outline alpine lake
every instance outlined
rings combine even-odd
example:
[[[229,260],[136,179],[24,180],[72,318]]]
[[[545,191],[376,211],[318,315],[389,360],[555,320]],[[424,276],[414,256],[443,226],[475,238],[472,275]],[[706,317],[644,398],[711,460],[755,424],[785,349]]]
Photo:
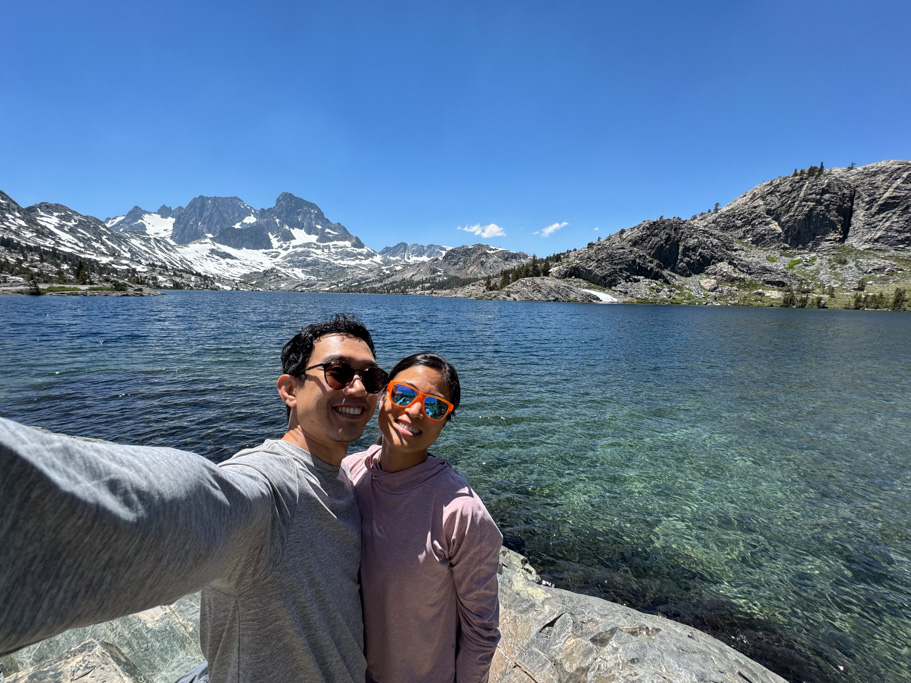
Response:
[[[284,433],[285,410],[275,391],[282,346],[300,327],[340,311],[357,315],[374,334],[379,364],[388,370],[402,356],[421,350],[438,351],[456,365],[462,381],[462,404],[433,450],[467,476],[499,525],[507,544],[525,555],[548,582],[682,621],[712,634],[792,681],[908,681],[911,669],[911,314],[863,311],[495,302],[417,296],[176,291],[157,297],[0,296],[0,416],[51,430],[126,443],[177,447],[216,460]],[[351,451],[366,447],[377,436],[375,417]]]

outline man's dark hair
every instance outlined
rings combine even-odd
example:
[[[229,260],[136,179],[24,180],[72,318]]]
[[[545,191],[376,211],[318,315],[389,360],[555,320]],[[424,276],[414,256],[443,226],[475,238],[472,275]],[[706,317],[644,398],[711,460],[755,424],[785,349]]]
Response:
[[[283,347],[281,355],[283,373],[302,380],[309,363],[316,341],[322,337],[335,334],[350,336],[364,341],[370,349],[371,353],[375,353],[374,343],[368,330],[356,317],[345,314],[335,314],[330,320],[311,324],[303,328],[290,340]],[[286,410],[290,416],[290,407]]]
[[[330,320],[311,324],[303,328],[290,340],[284,345],[281,355],[283,373],[299,378],[303,377],[304,369],[308,366],[316,341],[322,337],[335,334],[339,334],[354,337],[360,339],[366,343],[372,353],[375,352],[373,340],[369,332],[356,317],[344,314],[335,314]]]

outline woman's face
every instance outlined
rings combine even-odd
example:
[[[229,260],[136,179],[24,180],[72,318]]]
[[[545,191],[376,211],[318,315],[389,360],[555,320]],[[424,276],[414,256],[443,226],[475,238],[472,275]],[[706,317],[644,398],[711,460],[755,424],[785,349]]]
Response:
[[[384,390],[381,400],[379,418],[379,426],[385,444],[396,451],[408,453],[420,453],[427,450],[438,438],[447,420],[434,421],[427,418],[423,411],[422,401],[417,401],[406,407],[397,406],[389,400],[388,395]],[[451,401],[450,390],[443,376],[438,370],[425,366],[413,366],[398,373],[390,382],[399,382],[407,384],[421,392]]]

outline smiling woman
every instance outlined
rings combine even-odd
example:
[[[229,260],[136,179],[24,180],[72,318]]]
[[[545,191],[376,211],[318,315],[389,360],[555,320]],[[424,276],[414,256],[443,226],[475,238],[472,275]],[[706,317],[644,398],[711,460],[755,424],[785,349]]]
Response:
[[[497,586],[498,555],[503,538],[484,506],[465,479],[446,462],[428,453],[460,402],[460,383],[454,367],[437,354],[421,353],[407,357],[396,365],[381,399],[379,421],[381,443],[346,459],[355,485],[362,521],[361,571],[368,681],[486,681],[499,637],[499,608]]]

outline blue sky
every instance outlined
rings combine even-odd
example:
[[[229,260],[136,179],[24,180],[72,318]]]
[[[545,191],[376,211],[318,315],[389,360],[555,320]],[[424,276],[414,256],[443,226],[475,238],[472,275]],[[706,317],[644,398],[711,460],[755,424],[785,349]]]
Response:
[[[905,0],[772,0],[764,2],[541,2],[534,0],[436,2],[276,1],[163,2],[34,0],[5,6],[0,105],[0,189],[24,206],[48,200],[103,219],[139,206],[184,205],[197,195],[238,196],[256,208],[268,207],[285,190],[313,202],[376,250],[400,241],[454,245],[482,242],[541,256],[575,247],[658,215],[686,217],[730,200],[763,181],[824,161],[827,167],[911,158],[911,4]]]

